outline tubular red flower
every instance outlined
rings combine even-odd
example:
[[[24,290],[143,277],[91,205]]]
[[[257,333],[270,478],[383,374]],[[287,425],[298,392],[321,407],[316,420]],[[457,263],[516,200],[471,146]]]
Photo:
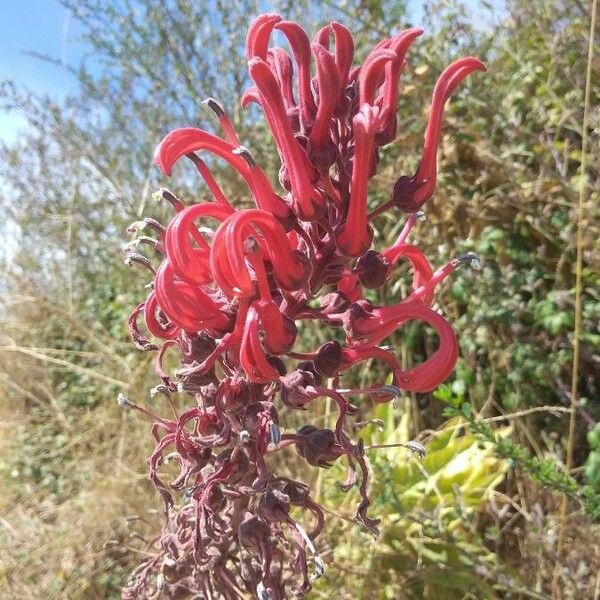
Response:
[[[257,56],[265,61],[267,56],[269,41],[272,31],[276,24],[281,21],[281,16],[274,14],[262,14],[252,21],[247,33],[246,42],[246,57],[248,61]]]
[[[311,85],[310,65],[311,61],[310,42],[308,37],[302,28],[296,23],[289,21],[280,21],[274,27],[283,32],[290,44],[298,69],[298,81],[300,108],[300,112],[305,126],[310,126],[316,108],[312,94]]]
[[[312,220],[318,217],[323,209],[325,200],[322,194],[313,183],[316,177],[316,172],[309,160],[305,151],[294,136],[288,120],[280,90],[274,75],[266,62],[258,58],[253,58],[249,63],[250,74],[259,91],[264,112],[276,142],[281,159],[287,170],[291,188],[293,206],[296,213],[301,220]]]
[[[374,359],[380,360],[389,366],[393,374],[392,386],[399,387],[404,374],[401,369],[401,366],[394,354],[382,348],[373,346],[366,348],[347,348],[343,349],[342,354],[344,363],[341,370],[347,370],[357,363],[365,360]],[[389,393],[380,395],[376,394],[371,395],[374,401],[384,402],[389,401],[390,397]]]
[[[230,203],[217,183],[211,173],[205,162],[193,153],[187,155],[194,163],[199,173],[205,182],[211,193],[215,202],[219,204],[231,207]]]
[[[229,118],[223,107],[214,98],[208,98],[202,102],[206,105],[214,112],[225,135],[226,140],[231,144],[235,146],[242,145]]]
[[[479,268],[478,263],[478,259],[476,255],[472,253],[471,253],[454,258],[445,265],[434,272],[430,278],[423,282],[418,287],[414,288],[412,294],[406,298],[405,302],[421,302],[428,304],[426,300],[434,291],[435,287],[452,273],[462,264],[466,262],[473,264],[475,262],[475,268]]]
[[[284,354],[290,350],[294,343],[297,331],[294,321],[288,317],[283,315],[273,300],[266,271],[264,265],[262,253],[259,248],[256,252],[249,252],[247,258],[255,273],[260,299],[251,304],[258,314],[265,337],[264,342],[269,352],[275,355]]]
[[[413,212],[421,207],[432,196],[436,183],[436,159],[441,131],[444,107],[451,94],[465,77],[476,70],[485,71],[486,67],[479,59],[472,57],[466,57],[456,61],[446,68],[439,78],[434,89],[429,121],[425,132],[422,158],[415,174],[412,178],[401,177],[395,184],[392,202],[402,210]]]
[[[257,208],[271,213],[279,220],[286,230],[289,230],[295,222],[295,218],[291,209],[281,197],[275,193],[268,178],[262,169],[260,169],[256,163],[250,165],[250,174],[253,184],[253,190],[254,198]]]
[[[170,321],[179,327],[187,331],[193,332],[215,327],[219,328],[227,326],[228,320],[221,310],[221,306],[216,302],[198,286],[192,286],[176,278],[168,261],[164,260],[157,272],[155,282],[155,290],[158,303]]]
[[[275,278],[284,289],[295,289],[302,283],[306,273],[306,263],[301,259],[301,255],[292,251],[282,226],[269,213],[256,209],[239,211],[224,221],[215,234],[210,255],[211,269],[216,282],[228,297],[251,296],[256,293],[255,285],[248,270],[245,255],[245,241],[258,233],[257,241],[264,241],[264,250],[271,260]]]
[[[312,148],[316,150],[323,150],[329,140],[330,130],[330,122],[335,108],[339,101],[341,92],[341,81],[339,72],[334,60],[330,53],[322,46],[318,44],[313,44],[312,48],[316,59],[319,100],[316,117],[309,138]]]
[[[131,314],[128,320],[128,326],[132,340],[135,346],[140,349],[146,351],[158,350],[158,346],[152,343],[143,336],[139,330],[138,325],[138,319],[140,315],[145,312],[146,302],[138,304]],[[162,327],[161,330],[162,335]]]
[[[394,266],[400,258],[405,258],[409,260],[413,268],[414,273],[412,287],[414,291],[420,289],[433,277],[433,272],[428,260],[423,253],[417,246],[410,244],[395,245],[382,253],[388,259]],[[418,297],[414,297],[413,301],[419,301],[428,306],[432,304],[433,300],[434,286],[428,286],[426,292],[424,288]]]
[[[173,131],[166,136],[157,147],[155,153],[155,162],[166,175],[171,175],[173,165],[183,156],[187,156],[199,150],[206,150],[226,160],[243,178],[246,182],[258,207],[272,211],[274,215],[284,221],[289,221],[290,215],[290,210],[280,197],[275,194],[265,174],[252,159],[249,164],[247,151],[241,147],[237,147],[203,130],[192,128],[184,128]],[[229,203],[225,200],[222,204]]]
[[[398,102],[398,89],[399,79],[405,63],[405,57],[408,50],[413,41],[423,33],[423,30],[418,28],[412,28],[402,32],[390,40],[384,47],[395,52],[396,59],[386,64],[385,71],[385,79],[381,101],[381,119],[382,127],[379,141],[383,144],[390,143],[396,137],[396,109]]]
[[[359,87],[359,105],[361,109],[364,104],[375,105],[376,93],[383,81],[385,76],[386,64],[395,62],[397,57],[395,52],[384,48],[380,48],[371,52],[362,66],[358,77]]]
[[[330,49],[329,39],[332,32],[335,40],[335,63],[339,72],[341,84],[343,88],[348,83],[350,68],[351,68],[354,54],[354,42],[351,34],[349,30],[338,22],[332,21],[331,23],[320,30],[314,40],[328,50]]]
[[[173,166],[181,157],[200,150],[206,150],[226,160],[242,175],[248,171],[248,167],[243,159],[232,154],[235,146],[203,130],[189,127],[175,130],[166,135],[156,148],[153,160],[165,175],[171,176]]]
[[[354,330],[357,334],[355,347],[360,348],[376,345],[407,322],[411,320],[420,320],[434,328],[439,338],[439,345],[434,354],[421,364],[397,375],[397,385],[409,391],[422,392],[430,391],[446,379],[453,369],[458,355],[458,345],[455,333],[449,323],[442,316],[421,304],[413,302],[404,302],[388,307],[381,307],[373,310],[371,318],[363,319],[357,319],[353,326]]]
[[[270,353],[274,355],[281,355],[291,350],[296,338],[297,330],[293,321],[281,313],[278,306],[275,303],[266,301],[256,301],[253,306],[259,316],[261,326],[265,335],[264,344]]]
[[[270,48],[268,55],[268,63],[276,75],[281,91],[287,113],[296,107],[296,101],[294,97],[293,86],[293,67],[291,58],[285,50],[281,48]]]
[[[202,285],[213,281],[209,263],[210,247],[194,224],[195,219],[210,217],[222,221],[233,213],[233,208],[224,205],[204,203],[191,206],[179,213],[169,224],[165,237],[165,247],[168,259],[175,273],[183,280],[193,284]],[[196,242],[197,246],[192,245],[192,239]]]
[[[252,103],[259,104],[257,105],[262,106],[260,95],[257,86],[252,86],[245,91],[242,96],[240,102],[241,107],[245,108]]]
[[[336,232],[336,242],[340,250],[344,255],[354,257],[360,256],[367,250],[371,243],[373,233],[367,221],[367,186],[371,164],[374,141],[378,125],[379,108],[364,105],[353,120],[355,140],[355,153],[353,161],[352,178],[350,202],[346,220],[341,224]]]
[[[315,110],[315,106],[310,85],[310,43],[306,34],[299,25],[290,21],[282,21],[278,15],[260,15],[252,24],[249,29],[246,41],[246,58],[251,62],[255,57],[267,62],[269,40],[274,27],[283,32],[290,44],[298,69],[298,78],[300,109],[305,125],[310,125]]]
[[[151,292],[145,303],[144,310],[144,314],[146,326],[152,335],[165,340],[173,339],[179,334],[179,328],[172,324],[162,324],[157,317],[157,311],[159,308],[155,293]]]
[[[475,70],[486,71],[485,67],[481,61],[473,57],[466,57],[458,60],[444,70],[439,78],[433,93],[430,118],[426,129],[422,159],[416,177],[420,181],[428,181],[427,189],[430,194],[435,184],[435,171],[436,155],[440,137],[444,106],[448,99],[464,78]]]
[[[264,384],[279,378],[279,373],[269,361],[263,348],[260,342],[259,329],[259,317],[257,312],[254,307],[251,307],[246,318],[246,322],[240,346],[240,364],[244,370],[249,380],[255,383]]]

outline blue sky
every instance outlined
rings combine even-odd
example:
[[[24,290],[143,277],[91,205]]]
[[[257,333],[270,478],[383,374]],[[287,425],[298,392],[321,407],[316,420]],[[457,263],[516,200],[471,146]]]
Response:
[[[73,87],[74,82],[67,72],[59,67],[45,63],[34,57],[26,55],[25,51],[41,52],[70,63],[77,62],[79,49],[76,40],[76,23],[70,18],[67,10],[54,0],[0,0],[1,16],[0,23],[0,80],[11,79],[35,92],[47,93],[55,98],[61,98]],[[11,141],[24,123],[23,119],[13,112],[8,114],[0,109],[0,140]]]
[[[79,24],[69,16],[69,12],[55,0],[0,0],[0,81],[11,78],[18,84],[38,93],[45,93],[56,99],[60,99],[75,87],[75,81],[65,70],[26,54],[27,50],[49,55],[71,65],[76,65],[81,57],[82,48],[77,42]],[[8,113],[0,109],[0,140],[10,142],[14,140],[18,132],[25,124],[24,118],[15,113]],[[408,0],[413,13],[413,19],[416,23],[422,18],[421,0]],[[477,4],[476,0],[467,0],[467,6]],[[502,0],[493,0],[493,5],[502,4]]]

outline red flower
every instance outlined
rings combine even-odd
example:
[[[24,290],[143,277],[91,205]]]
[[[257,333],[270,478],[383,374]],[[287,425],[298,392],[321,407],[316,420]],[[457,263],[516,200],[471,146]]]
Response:
[[[440,137],[444,106],[451,95],[465,77],[476,70],[485,71],[485,66],[477,58],[467,57],[456,61],[441,74],[434,89],[429,121],[425,133],[422,157],[416,173],[411,178],[403,177],[396,182],[393,194],[392,203],[402,210],[413,212],[419,209],[432,195],[436,184],[436,157]]]
[[[351,440],[348,423],[359,411],[346,396],[363,394],[376,403],[388,402],[403,391],[429,392],[450,375],[458,356],[457,338],[446,319],[431,308],[436,286],[464,262],[474,262],[474,255],[464,255],[434,272],[422,250],[406,240],[421,213],[413,213],[432,195],[436,176],[436,156],[444,105],[458,84],[472,71],[485,69],[476,58],[461,59],[444,71],[435,87],[421,162],[413,178],[399,178],[389,201],[367,214],[369,183],[376,171],[379,147],[395,137],[398,84],[409,47],[423,31],[411,28],[376,45],[362,65],[353,67],[354,45],[350,31],[335,21],[320,30],[312,43],[301,27],[276,15],[262,15],[251,24],[245,46],[253,86],[241,100],[260,104],[281,159],[281,195],[240,140],[222,106],[211,97],[205,102],[217,117],[225,139],[196,128],[179,129],[165,136],[155,151],[155,163],[165,175],[171,175],[174,164],[186,155],[206,184],[212,201],[186,206],[166,188],[159,193],[176,211],[166,228],[153,218],[134,223],[129,230],[136,233],[146,226],[158,237],[140,236],[127,246],[128,262],[143,265],[151,275],[149,296],[135,308],[128,322],[134,343],[141,350],[157,351],[155,366],[162,383],[153,392],[164,395],[175,418],[164,418],[121,397],[121,405],[139,410],[151,420],[156,446],[149,462],[149,476],[165,500],[166,522],[158,553],[140,567],[123,597],[149,596],[154,588],[150,576],[160,576],[165,595],[192,594],[198,589],[219,589],[225,597],[238,597],[243,589],[257,598],[279,600],[310,589],[309,556],[314,564],[313,577],[321,576],[324,566],[312,541],[323,530],[324,514],[304,484],[273,475],[267,455],[292,445],[310,465],[326,468],[339,459],[347,460],[346,490],[360,481],[356,521],[371,531],[377,530],[377,521],[369,517],[368,472],[362,442]],[[403,371],[394,353],[378,344],[410,320],[419,320],[434,328],[439,338],[437,350],[422,363]],[[280,406],[299,411],[322,398],[332,399],[339,409],[332,429],[306,424],[293,433],[280,431]],[[232,205],[200,154],[207,152],[233,169],[243,178],[256,207],[240,210]],[[363,288],[377,288],[393,278],[397,262],[408,259],[414,273],[410,295],[388,306],[374,306],[363,298]],[[391,370],[392,384],[356,390],[337,387],[350,369],[375,358]],[[373,218],[393,207],[412,212],[397,240],[389,248],[373,249]],[[332,340],[336,328],[346,335],[345,345],[330,340],[312,352],[294,351],[298,330],[306,320],[317,321]],[[310,536],[290,514],[290,505],[306,508],[316,523]],[[160,472],[167,450],[179,461],[179,474],[169,482]],[[274,29],[285,35],[292,52],[268,46]],[[179,393],[191,396],[191,406],[180,415],[170,397]],[[157,253],[158,263],[129,249],[143,243]],[[182,364],[173,371],[167,367],[176,352]],[[140,314],[143,318],[151,342],[140,328]],[[285,527],[296,544],[284,543]]]
[[[345,219],[341,224],[337,232],[336,239],[338,247],[343,254],[350,257],[357,257],[365,253],[371,244],[373,232],[367,222],[367,185],[372,169],[372,163],[375,137],[379,124],[379,109],[365,104],[353,119],[353,127],[355,139],[355,150],[352,169],[351,191],[348,212]]]

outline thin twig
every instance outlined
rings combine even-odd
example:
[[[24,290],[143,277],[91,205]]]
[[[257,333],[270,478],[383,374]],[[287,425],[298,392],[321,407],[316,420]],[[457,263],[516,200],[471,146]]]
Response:
[[[575,318],[573,336],[573,361],[572,365],[570,417],[567,444],[567,452],[565,468],[567,474],[573,467],[574,442],[577,404],[580,350],[580,342],[582,323],[582,275],[583,253],[583,229],[582,225],[587,187],[587,161],[589,117],[591,102],[591,88],[592,66],[594,51],[594,42],[596,30],[597,0],[592,0],[592,8],[589,33],[583,119],[582,126],[581,167],[581,173],[577,212],[576,260],[575,265],[576,276],[575,287]],[[560,559],[564,545],[565,531],[565,524],[568,502],[566,495],[563,495],[560,512],[560,522],[557,543],[557,562],[553,575],[552,593],[554,598],[559,598],[558,582]]]
[[[545,412],[558,416],[558,413],[570,413],[572,409],[564,407],[550,406],[546,405],[541,407],[534,407],[513,413],[491,417],[481,420],[488,423],[506,420],[510,420],[523,417],[534,413]]]
[[[553,406],[545,405],[547,406],[534,407],[524,410],[504,415],[500,415],[483,419],[478,419],[475,423],[486,423],[499,422],[505,420],[513,420],[535,413],[546,412],[556,416],[560,413],[571,413],[571,408]],[[391,444],[386,444],[366,446],[364,450],[401,447],[407,448],[407,444],[403,443],[395,443]],[[444,427],[444,431],[449,431],[462,428],[468,425],[467,421],[453,425]],[[433,436],[441,431],[429,430],[421,433],[429,433]]]
[[[124,389],[128,389],[129,385],[127,382],[121,381],[88,368],[77,365],[64,360],[47,356],[28,349],[17,346],[0,346],[0,350],[11,352],[16,352],[24,354],[43,361],[62,366],[66,368],[115,385],[119,386]]]

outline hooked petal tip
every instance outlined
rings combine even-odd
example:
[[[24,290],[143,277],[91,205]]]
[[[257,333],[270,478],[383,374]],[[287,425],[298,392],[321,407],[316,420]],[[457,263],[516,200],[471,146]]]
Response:
[[[219,118],[225,115],[225,111],[221,104],[212,97],[208,97],[200,103],[205,106],[206,106],[212,110],[216,115]]]
[[[455,259],[458,264],[463,264],[468,263],[471,268],[477,271],[482,269],[482,264],[481,260],[477,254],[473,252],[469,252],[459,256]]]
[[[257,166],[257,164],[254,158],[249,149],[244,146],[240,146],[232,151],[233,154],[241,156],[251,168]]]
[[[259,16],[252,22],[248,30],[246,41],[246,55],[247,59],[257,56],[261,58],[266,59],[269,41],[270,36],[275,25],[282,20],[279,15],[272,13],[267,13]]]

